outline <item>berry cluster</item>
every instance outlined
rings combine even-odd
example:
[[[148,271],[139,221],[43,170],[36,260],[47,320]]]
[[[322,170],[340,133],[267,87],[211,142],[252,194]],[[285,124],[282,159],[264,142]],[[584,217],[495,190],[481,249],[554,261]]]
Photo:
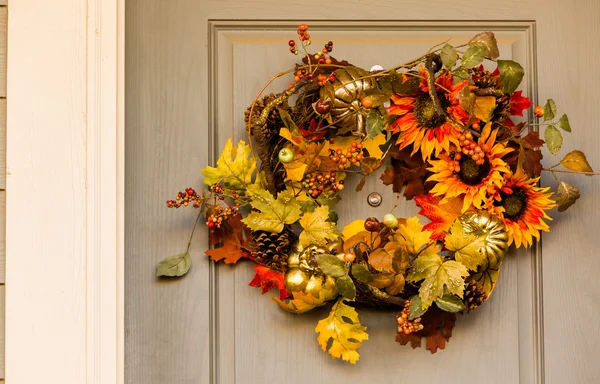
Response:
[[[191,202],[194,208],[199,208],[203,201],[201,196],[197,194],[197,192],[192,188],[186,188],[184,192],[179,192],[177,195],[175,200],[167,200],[166,203],[168,208],[178,208],[182,206],[188,206]]]
[[[450,153],[450,158],[455,161],[450,165],[452,171],[457,173],[461,171],[460,162],[463,156],[469,156],[477,165],[481,165],[485,163],[485,154],[482,148],[473,140],[472,133],[468,132],[459,136],[460,146],[457,150]]]
[[[297,83],[301,81],[306,79],[310,83],[314,82],[312,73],[307,73],[307,69],[300,69],[302,70],[297,70],[294,74],[294,82]],[[291,88],[295,85],[290,83],[289,85],[288,83],[288,88]]]
[[[302,181],[302,186],[307,192],[311,197],[315,198],[322,194],[325,190],[332,190],[336,192],[344,189],[344,181],[342,180],[336,181],[336,172],[319,172],[306,176]]]
[[[364,158],[362,150],[363,150],[363,145],[356,142],[352,142],[350,147],[349,147],[344,155],[343,149],[331,150],[330,155],[330,160],[338,164],[338,169],[343,170],[353,165],[360,166],[360,161]]]
[[[417,332],[423,329],[424,327],[421,323],[421,318],[419,317],[413,320],[409,320],[410,312],[410,307],[411,303],[409,299],[404,302],[405,307],[400,315],[396,315],[398,326],[398,332],[407,335],[414,332]]]
[[[332,51],[333,47],[333,43],[334,42],[330,41],[324,47],[321,51],[318,51],[314,56],[314,60],[318,60],[319,64],[328,64],[328,65],[332,63],[331,57],[327,57],[323,56],[325,55]]]
[[[210,228],[220,228],[221,224],[226,221],[234,217],[238,212],[240,208],[236,205],[230,206],[223,208],[220,206],[213,206],[213,213],[208,216],[206,224]]]
[[[310,36],[307,31],[308,31],[308,25],[306,24],[300,24],[298,28],[297,33],[298,34],[301,41],[306,41],[306,45],[310,45]]]
[[[318,85],[321,86],[326,85],[324,84],[328,81],[331,82],[335,81],[335,76],[336,76],[335,72],[333,72],[328,76],[320,74],[317,79],[318,81]]]

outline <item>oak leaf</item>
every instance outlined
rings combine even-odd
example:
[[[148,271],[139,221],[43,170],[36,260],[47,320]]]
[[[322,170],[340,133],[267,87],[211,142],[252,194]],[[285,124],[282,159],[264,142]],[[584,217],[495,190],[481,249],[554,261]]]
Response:
[[[357,349],[361,347],[363,341],[369,338],[366,332],[366,327],[361,325],[356,310],[344,303],[343,297],[334,304],[328,317],[318,322],[315,331],[318,335],[317,339],[323,350],[326,351],[331,340],[331,346],[328,352],[333,358],[340,359],[355,364],[359,359],[359,355]]]
[[[462,213],[463,199],[460,197],[449,198],[446,202],[441,203],[441,198],[431,194],[425,195],[415,196],[415,202],[421,209],[418,214],[425,216],[432,221],[423,226],[423,230],[431,231],[430,240],[443,240],[446,236],[445,232],[447,232],[455,221]]]
[[[421,156],[417,154],[411,156],[411,147],[409,147],[399,150],[394,146],[390,152],[392,167],[388,167],[380,177],[385,185],[393,185],[393,192],[397,193],[401,193],[404,186],[403,193],[407,200],[411,199],[415,196],[428,193],[429,189],[429,183],[424,184],[429,174],[428,168],[428,164],[424,162]]]
[[[238,190],[245,189],[251,182],[253,174],[257,166],[256,160],[252,155],[252,151],[249,145],[246,145],[244,141],[240,140],[237,147],[233,145],[232,139],[229,138],[217,162],[216,167],[207,166],[201,171],[204,177],[204,182],[207,186],[222,182],[227,189]]]
[[[403,345],[411,343],[412,348],[416,348],[421,347],[423,337],[426,337],[426,347],[432,354],[436,353],[439,349],[445,349],[446,344],[452,336],[452,331],[455,325],[456,319],[456,314],[444,311],[434,306],[429,309],[422,317],[421,323],[424,327],[421,331],[412,333],[408,335],[400,332],[396,337],[396,341]]]
[[[291,296],[290,295],[285,286],[284,279],[284,273],[272,270],[265,266],[257,265],[253,267],[255,268],[256,273],[253,279],[249,284],[249,286],[262,288],[262,294],[266,293],[273,289],[279,289],[279,297],[281,301]]]
[[[522,97],[522,90],[514,92],[511,96],[510,103],[510,114],[514,116],[524,116],[522,111],[527,109],[534,104],[526,97]]]
[[[250,205],[261,212],[251,212],[243,221],[251,230],[260,230],[280,233],[286,224],[293,224],[299,219],[302,211],[292,192],[286,190],[279,193],[276,199],[267,191],[256,185],[251,185],[248,190],[251,200]]]
[[[328,220],[330,211],[328,206],[324,205],[317,208],[312,212],[306,212],[301,218],[299,222],[303,229],[299,237],[300,244],[306,247],[312,244],[323,245],[329,242],[337,240],[339,233],[336,224]]]
[[[468,276],[468,270],[462,263],[452,260],[444,261],[442,257],[436,254],[422,254],[414,260],[414,264],[413,268],[407,277],[407,280],[413,282],[423,281],[419,290],[419,295],[422,301],[422,307],[427,308],[438,298],[442,297],[445,288],[448,292],[455,294],[462,298],[464,290],[464,277]]]

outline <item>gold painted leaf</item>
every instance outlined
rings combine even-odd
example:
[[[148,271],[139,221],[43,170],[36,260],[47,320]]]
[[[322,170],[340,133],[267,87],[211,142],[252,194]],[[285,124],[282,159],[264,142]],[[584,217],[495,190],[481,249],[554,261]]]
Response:
[[[333,358],[340,359],[355,364],[360,358],[357,349],[361,347],[363,341],[368,339],[368,334],[365,332],[367,328],[361,325],[356,310],[344,303],[344,299],[340,299],[334,304],[328,317],[318,322],[315,331],[318,335],[317,339],[323,350],[327,351],[328,345],[331,341],[331,346],[328,352]]]
[[[492,32],[481,32],[471,39],[468,43],[469,46],[481,46],[486,49],[486,53],[485,57],[492,60],[496,60],[500,56],[499,49],[497,44],[497,40]]]
[[[557,199],[556,203],[557,203],[559,213],[566,210],[572,205],[573,205],[580,196],[580,194],[577,188],[567,183],[561,181],[558,188]]]
[[[501,262],[493,266],[489,266],[483,271],[475,274],[471,276],[483,289],[487,293],[488,297],[496,287],[496,282],[499,276],[501,264]]]
[[[444,244],[449,250],[455,252],[455,259],[474,272],[480,265],[487,263],[487,259],[483,251],[486,246],[486,234],[482,231],[478,232],[470,232],[466,233],[460,221],[456,220],[447,236],[446,236]]]
[[[581,150],[575,150],[568,153],[560,162],[564,167],[572,171],[586,173],[590,173],[594,172],[592,168],[588,162],[586,156]]]
[[[423,280],[419,291],[419,295],[422,301],[422,308],[427,308],[437,299],[443,296],[444,288],[450,293],[462,297],[464,292],[464,277],[468,276],[468,270],[462,263],[452,260],[446,261],[440,256],[436,254],[423,254],[414,260],[414,266],[407,278],[408,281],[417,282]]]
[[[325,205],[317,208],[312,212],[308,212],[303,215],[299,222],[304,230],[300,233],[299,241],[302,246],[306,247],[312,244],[320,245],[324,245],[329,242],[337,240],[339,233],[336,224],[328,220],[329,216],[329,207]]]

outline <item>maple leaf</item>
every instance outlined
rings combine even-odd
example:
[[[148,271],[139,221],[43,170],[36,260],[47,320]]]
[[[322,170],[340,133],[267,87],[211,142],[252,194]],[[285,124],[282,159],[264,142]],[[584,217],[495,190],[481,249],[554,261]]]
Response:
[[[251,155],[252,153],[250,146],[246,145],[244,141],[240,140],[237,147],[233,146],[232,139],[229,138],[218,160],[216,167],[207,166],[201,171],[205,177],[204,182],[207,186],[222,182],[226,188],[236,190],[245,189],[247,185],[251,183],[253,173],[256,169],[256,159]]]
[[[545,142],[545,141],[539,138],[539,132],[535,131],[532,131],[520,139],[532,148],[539,148],[543,146]]]
[[[300,220],[299,223],[304,229],[299,236],[299,243],[305,247],[306,247],[312,244],[324,245],[329,241],[335,241],[339,236],[339,232],[335,223],[328,220],[329,216],[329,207],[325,205],[317,208],[312,212],[305,213]]]
[[[344,303],[343,297],[334,304],[328,317],[319,321],[314,331],[319,334],[317,339],[323,350],[327,351],[328,345],[331,339],[331,346],[328,352],[333,358],[342,359],[353,364],[359,360],[359,355],[357,349],[361,347],[363,341],[368,339],[368,334],[365,332],[367,328],[361,325],[356,310]]]
[[[272,270],[265,266],[257,265],[253,267],[255,268],[256,273],[253,279],[249,284],[249,286],[262,288],[262,295],[268,292],[272,289],[279,289],[279,295],[280,301],[290,297],[290,293],[286,289],[284,281],[284,275],[283,273]]]
[[[283,127],[280,131],[280,136],[288,140],[292,145],[291,149],[294,155],[293,161],[287,163],[283,163],[286,173],[287,178],[293,181],[301,181],[305,173],[318,168],[321,164],[322,158],[328,159],[329,149],[329,142],[325,141],[320,143],[316,142],[309,142],[301,135],[294,133]]]
[[[468,270],[462,263],[452,260],[444,261],[442,257],[436,254],[422,254],[414,260],[414,265],[412,270],[407,277],[408,281],[416,282],[423,280],[419,291],[419,295],[422,301],[422,308],[424,309],[430,306],[437,298],[442,297],[445,287],[447,291],[462,297],[464,290],[464,277],[468,276]]]
[[[406,220],[404,223],[400,223],[394,234],[394,239],[400,244],[405,246],[408,252],[416,256],[422,248],[427,245],[430,241],[431,232],[424,229],[420,223],[418,218],[416,216]]]
[[[521,91],[517,91],[512,94],[510,101],[510,111],[511,115],[518,116],[523,116],[523,110],[527,109],[534,104],[526,97],[522,97],[522,89]]]
[[[256,185],[252,185],[248,189],[251,200],[250,205],[261,212],[251,212],[246,218],[242,220],[247,226],[253,230],[260,230],[280,233],[283,229],[285,224],[293,224],[300,218],[301,212],[300,204],[296,200],[293,194],[289,191],[283,191],[279,193],[276,199],[267,191]]]
[[[214,248],[204,252],[215,262],[222,260],[227,264],[234,264],[242,258],[248,258],[250,254],[244,249],[250,241],[251,237],[251,230],[241,221],[242,217],[240,213],[233,217],[222,224],[220,228],[211,228],[209,234],[209,245]]]
[[[422,317],[421,323],[423,327],[422,331],[414,332],[408,335],[399,332],[395,340],[402,345],[406,345],[410,342],[413,349],[421,346],[423,337],[426,337],[426,347],[432,354],[436,353],[438,349],[445,349],[446,344],[452,336],[452,331],[455,325],[456,319],[456,314],[444,311],[434,306],[429,309]]]
[[[470,270],[475,271],[479,266],[488,262],[484,250],[487,244],[486,238],[487,238],[485,231],[465,232],[463,225],[457,219],[451,228],[451,232],[446,236],[445,245],[448,250],[455,252],[455,259]]]
[[[441,204],[441,197],[438,197],[431,194],[425,195],[415,196],[415,202],[421,209],[418,214],[425,216],[432,221],[423,226],[423,230],[431,231],[430,240],[443,240],[446,236],[445,232],[449,230],[453,223],[462,213],[463,199],[460,197],[456,197],[449,199],[445,202]]]
[[[307,312],[313,309],[323,305],[337,296],[337,292],[335,289],[331,290],[324,289],[319,291],[319,296],[318,298],[309,293],[303,293],[302,291],[292,292],[293,299],[285,301],[280,298],[273,297],[271,298],[275,301],[286,311],[298,314]]]
[[[407,200],[411,200],[415,196],[428,193],[429,189],[429,183],[424,184],[429,174],[428,168],[428,164],[424,161],[420,155],[411,156],[411,149],[408,147],[400,151],[394,146],[390,151],[392,167],[388,167],[380,177],[385,185],[393,185],[393,192],[400,194],[405,183],[404,194]]]
[[[322,129],[323,125],[322,122],[318,122],[313,118],[311,121],[308,129],[304,129],[303,127],[299,127],[303,137],[309,140],[318,140],[322,139],[325,135],[328,129]]]

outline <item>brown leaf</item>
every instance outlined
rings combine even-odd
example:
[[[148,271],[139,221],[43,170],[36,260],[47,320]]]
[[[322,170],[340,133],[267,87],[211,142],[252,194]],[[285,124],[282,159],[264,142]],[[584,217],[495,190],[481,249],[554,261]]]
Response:
[[[563,212],[576,202],[576,200],[581,196],[577,188],[567,183],[561,181],[558,188],[557,201],[556,201],[558,208],[558,212]]]
[[[246,249],[249,245],[251,238],[251,230],[241,221],[242,217],[240,213],[229,220],[222,224],[221,228],[212,228],[209,233],[209,245],[214,248],[206,251],[205,254],[215,261],[223,260],[227,264],[233,264],[243,257],[250,256]]]
[[[542,169],[541,161],[543,157],[541,151],[533,149],[523,148],[522,153],[523,165],[523,169],[529,177],[536,177],[540,176]],[[502,159],[515,171],[517,166],[519,156],[521,152],[519,144],[511,140],[508,145],[510,147],[515,149]]]
[[[420,331],[409,335],[397,334],[396,341],[405,346],[410,341],[413,348],[421,347],[421,337],[426,337],[426,347],[432,354],[436,353],[438,349],[445,349],[446,344],[452,335],[452,331],[456,321],[456,316],[454,313],[446,312],[433,305],[423,316],[421,323],[425,327]]]
[[[415,196],[428,193],[429,189],[425,184],[427,178],[429,173],[427,170],[428,164],[423,161],[421,156],[417,155],[411,156],[411,149],[405,148],[401,151],[393,147],[389,154],[392,158],[392,167],[388,167],[382,175],[381,179],[385,185],[393,184],[393,192],[400,193],[405,184],[404,195],[408,201]]]
[[[394,242],[389,242],[382,248],[378,248],[373,251],[369,256],[368,260],[370,265],[377,270],[383,272],[389,272],[393,271],[393,266],[392,264],[395,252],[398,244]]]
[[[394,272],[385,272],[381,273],[373,274],[373,280],[369,282],[369,286],[370,285],[379,289],[382,289],[388,286],[393,282],[396,275]]]
[[[528,134],[521,138],[522,140],[528,144],[530,148],[539,148],[543,146],[545,142],[541,139],[539,137],[539,132],[530,131]]]

